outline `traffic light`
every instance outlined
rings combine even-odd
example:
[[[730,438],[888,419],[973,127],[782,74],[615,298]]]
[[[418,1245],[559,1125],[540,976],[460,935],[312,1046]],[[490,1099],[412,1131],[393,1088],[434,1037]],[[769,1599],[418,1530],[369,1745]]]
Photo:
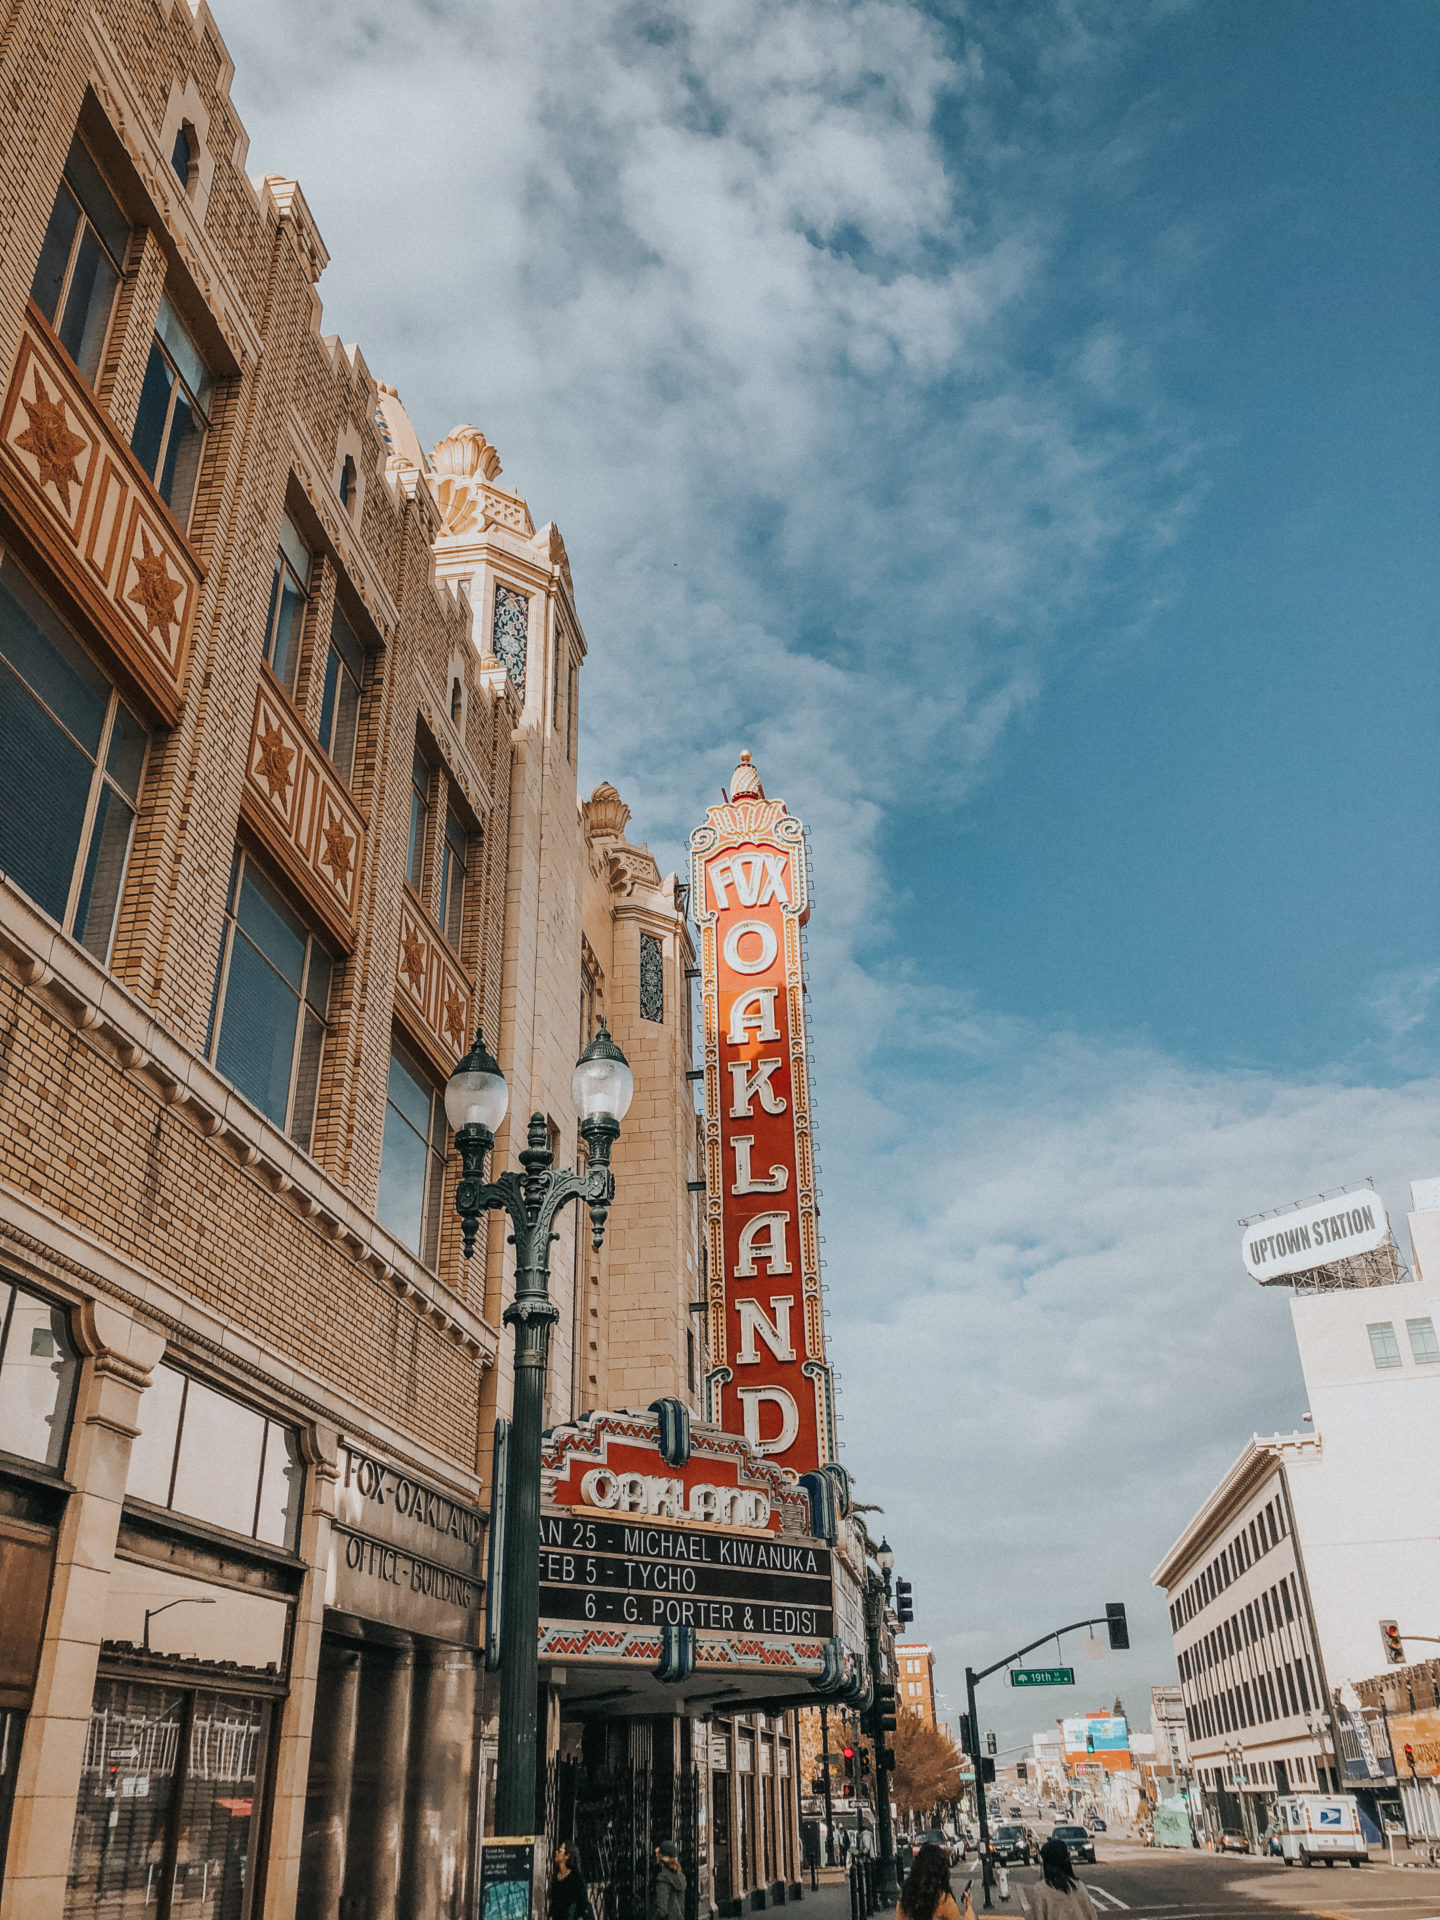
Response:
[[[982,1757],[980,1763],[982,1784],[993,1784],[996,1776],[994,1758]]]
[[[1021,1782],[1027,1781],[1028,1777],[1027,1764],[1025,1760],[1021,1758],[1016,1765],[1016,1770],[1017,1780]]]
[[[902,1627],[914,1622],[913,1592],[912,1585],[908,1580],[897,1578],[895,1582],[895,1608],[898,1621]]]
[[[887,1771],[894,1770],[896,1763],[896,1756],[893,1750],[882,1747],[879,1751],[878,1764],[881,1771]]]
[[[849,1782],[853,1781],[855,1772],[855,1752],[853,1746],[845,1745],[842,1754],[845,1780]]]
[[[963,1713],[959,1716],[960,1734],[960,1743],[962,1752],[968,1755],[973,1755],[972,1733],[969,1713]]]
[[[1415,1773],[1415,1762],[1413,1745],[1407,1742],[1402,1749],[1413,1780]]]
[[[1086,1741],[1086,1748],[1087,1754],[1093,1754],[1095,1751],[1095,1738],[1093,1732],[1087,1732]]]
[[[1128,1628],[1125,1605],[1121,1603],[1106,1603],[1106,1618],[1109,1637],[1110,1650],[1128,1650],[1129,1646]]]
[[[1386,1660],[1389,1664],[1404,1665],[1406,1660],[1403,1642],[1396,1621],[1392,1620],[1381,1620],[1380,1627]]]
[[[896,1712],[896,1689],[893,1683],[884,1682],[877,1684],[875,1690],[875,1709],[877,1724],[882,1735],[896,1732],[897,1727]]]
[[[994,1731],[987,1731],[985,1738],[986,1752],[991,1755],[996,1755],[998,1748],[997,1738]]]

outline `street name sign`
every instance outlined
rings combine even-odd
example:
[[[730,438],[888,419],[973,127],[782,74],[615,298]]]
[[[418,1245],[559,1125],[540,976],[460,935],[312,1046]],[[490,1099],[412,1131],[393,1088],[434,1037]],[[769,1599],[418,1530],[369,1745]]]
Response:
[[[1010,1684],[1015,1687],[1075,1685],[1074,1668],[1066,1666],[1026,1669],[1014,1668],[1009,1671]]]

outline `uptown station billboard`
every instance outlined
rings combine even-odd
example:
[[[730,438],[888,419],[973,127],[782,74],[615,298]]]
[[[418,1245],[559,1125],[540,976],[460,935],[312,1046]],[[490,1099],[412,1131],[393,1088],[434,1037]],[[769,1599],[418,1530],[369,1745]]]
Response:
[[[706,1171],[710,1370],[707,1381],[709,1419],[797,1475],[835,1459],[832,1385],[824,1347],[801,940],[809,910],[803,825],[777,800],[768,800],[747,753],[736,773],[730,795],[692,836],[692,913],[700,931],[706,1102]]]

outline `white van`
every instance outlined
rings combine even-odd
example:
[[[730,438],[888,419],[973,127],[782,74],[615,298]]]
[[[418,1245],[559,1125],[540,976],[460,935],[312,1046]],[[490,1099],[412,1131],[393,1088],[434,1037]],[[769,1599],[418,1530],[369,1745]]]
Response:
[[[1320,1860],[1331,1866],[1339,1859],[1347,1859],[1356,1867],[1369,1861],[1369,1848],[1361,1826],[1357,1801],[1353,1795],[1298,1794],[1279,1798],[1274,1805],[1271,1827],[1287,1865],[1297,1862],[1305,1868]]]

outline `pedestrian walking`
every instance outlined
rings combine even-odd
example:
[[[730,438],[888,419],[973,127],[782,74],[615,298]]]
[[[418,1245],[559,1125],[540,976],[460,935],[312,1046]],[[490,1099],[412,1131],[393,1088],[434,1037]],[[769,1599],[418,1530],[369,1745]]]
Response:
[[[686,1877],[680,1863],[678,1844],[672,1839],[666,1839],[656,1846],[657,1871],[655,1885],[654,1908],[655,1920],[684,1920]]]
[[[1097,1911],[1085,1887],[1077,1879],[1069,1849],[1065,1842],[1051,1838],[1042,1846],[1039,1858],[1044,1877],[1040,1883],[1026,1890],[1031,1920],[1097,1920]]]
[[[594,1920],[578,1852],[574,1846],[564,1840],[556,1845],[550,1895],[550,1920]]]
[[[950,1865],[945,1853],[937,1844],[926,1844],[920,1848],[902,1888],[897,1906],[898,1920],[974,1920],[973,1902],[968,1883],[963,1891],[963,1905],[957,1905],[951,1886]]]

